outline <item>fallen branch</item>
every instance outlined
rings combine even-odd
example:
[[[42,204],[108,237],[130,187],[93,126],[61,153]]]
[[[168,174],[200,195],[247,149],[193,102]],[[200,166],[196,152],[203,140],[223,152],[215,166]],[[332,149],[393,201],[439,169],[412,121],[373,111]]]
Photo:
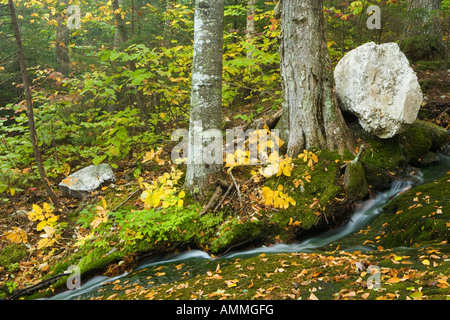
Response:
[[[239,187],[233,175],[231,169],[230,172],[229,172],[234,184],[239,197],[240,206],[242,209],[242,199]]]
[[[11,296],[8,298],[11,300],[16,299],[22,296],[31,294],[37,290],[47,287],[55,282],[60,278],[64,276],[68,276],[71,274],[69,273],[61,273],[63,274],[58,274],[42,281],[34,285],[21,289],[15,290]]]
[[[142,189],[138,189],[125,200],[110,212],[115,212],[119,209],[132,198],[137,195],[138,197],[143,191]]]
[[[351,161],[342,165],[340,168],[340,170],[343,170],[349,163],[353,164],[359,161],[360,155],[361,155],[363,150],[365,146],[366,145],[361,145],[357,154],[355,158]]]
[[[227,190],[220,201],[219,202],[213,211],[213,213],[217,211],[220,206],[221,206],[225,199],[226,198],[233,188],[234,187],[234,183],[231,183],[228,188]]]
[[[221,194],[222,194],[222,190],[220,186],[218,186],[210,199],[208,203],[200,214],[200,217],[205,214],[208,213],[218,200]]]

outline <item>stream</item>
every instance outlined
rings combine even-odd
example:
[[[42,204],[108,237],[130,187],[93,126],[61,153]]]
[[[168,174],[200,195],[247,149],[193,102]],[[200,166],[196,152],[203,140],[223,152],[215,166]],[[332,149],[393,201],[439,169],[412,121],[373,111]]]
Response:
[[[126,283],[140,285],[147,288],[184,279],[192,278],[216,267],[219,260],[222,266],[237,258],[244,258],[253,256],[263,253],[268,254],[302,252],[313,252],[318,251],[336,241],[361,230],[365,227],[382,212],[382,207],[386,205],[392,198],[416,185],[436,180],[450,170],[450,157],[442,154],[438,154],[440,162],[421,171],[410,180],[398,180],[393,182],[390,189],[379,193],[375,197],[360,204],[352,215],[350,221],[341,227],[323,233],[298,243],[286,244],[277,244],[270,246],[263,246],[246,250],[231,252],[222,256],[212,258],[208,253],[198,250],[193,250],[152,259],[141,262],[132,272],[123,274],[116,277],[96,276],[85,282],[81,281],[81,288],[62,292],[50,298],[52,300],[69,300],[80,299],[85,300],[102,295],[107,296],[113,293],[117,293],[117,288],[113,289],[115,281],[120,279],[120,283]],[[162,276],[154,277],[155,271],[155,266],[176,266],[180,268],[164,268],[173,271],[167,272]],[[342,250],[352,251],[356,250],[369,251],[374,249],[359,244]],[[445,155],[450,155],[450,146],[447,146]],[[412,180],[418,180],[415,184]],[[152,280],[149,285],[149,278]]]

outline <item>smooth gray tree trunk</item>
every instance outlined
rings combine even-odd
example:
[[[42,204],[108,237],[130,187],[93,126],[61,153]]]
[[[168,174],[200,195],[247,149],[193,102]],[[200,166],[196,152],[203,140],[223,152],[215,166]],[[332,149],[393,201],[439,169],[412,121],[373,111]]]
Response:
[[[256,0],[248,0],[247,7],[247,17],[246,30],[247,32],[246,37],[249,41],[253,39],[254,38],[256,33],[255,23],[254,16],[255,18],[256,8]],[[247,59],[252,59],[253,57],[253,51],[251,50],[247,50],[246,55]]]
[[[407,0],[407,8],[408,16],[407,23],[405,27],[405,33],[407,37],[419,35],[432,36],[442,36],[442,32],[441,27],[440,18],[438,13],[441,8],[441,0]]]
[[[194,51],[192,77],[189,136],[188,161],[185,184],[188,191],[201,197],[206,196],[210,189],[212,183],[210,179],[222,172],[222,164],[207,164],[202,161],[202,147],[196,144],[199,130],[205,131],[211,129],[220,130],[222,121],[222,81],[223,59],[223,33],[224,11],[224,0],[196,0],[194,28]],[[200,144],[204,147],[204,142],[201,142],[201,131],[200,133]],[[201,121],[201,129],[199,126]]]
[[[61,11],[57,14],[56,47],[56,58],[57,66],[56,70],[65,76],[69,76],[70,66],[69,41],[69,30],[67,24],[67,14],[68,0],[61,0],[61,4],[65,5],[61,7]]]
[[[287,155],[294,157],[304,150],[314,147],[336,150],[341,154],[347,149],[353,152],[353,140],[340,111],[335,97],[333,72],[325,37],[324,28],[323,5],[322,0],[296,0],[288,1],[282,1],[281,16],[282,23],[281,70],[284,99],[283,106],[283,116],[279,126],[282,140],[287,141]]]

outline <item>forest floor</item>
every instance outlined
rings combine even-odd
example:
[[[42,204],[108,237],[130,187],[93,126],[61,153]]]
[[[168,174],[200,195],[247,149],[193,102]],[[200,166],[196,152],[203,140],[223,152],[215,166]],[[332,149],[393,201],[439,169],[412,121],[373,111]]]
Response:
[[[125,295],[117,294],[109,299],[120,298],[161,299],[192,298],[215,299],[394,299],[449,299],[448,288],[450,246],[436,243],[429,247],[418,248],[407,252],[392,251],[385,249],[368,253],[360,252],[348,253],[335,248],[323,253],[310,253],[263,255],[243,260],[237,259],[209,271],[194,279],[172,283],[150,289],[134,287]],[[57,264],[71,256],[75,251],[73,234],[63,234],[59,242],[50,253],[35,249],[38,242],[42,239],[33,230],[33,225],[28,219],[26,214],[33,204],[46,201],[45,190],[31,185],[29,189],[9,197],[9,203],[3,203],[0,212],[0,235],[6,235],[10,229],[19,227],[25,231],[28,240],[25,247],[15,248],[3,237],[0,243],[0,287],[5,295],[17,288],[22,288],[38,283],[44,278],[49,276],[49,272]],[[435,66],[425,63],[414,65],[426,97],[425,103],[418,118],[427,119],[447,129],[450,123],[449,109],[450,105],[449,71],[445,68],[434,72]],[[107,205],[113,207],[119,204],[134,192],[136,185],[130,183],[128,176],[135,170],[133,163],[124,161],[118,164],[116,189],[113,194],[115,202]],[[368,289],[366,280],[370,275],[366,270],[371,264],[380,267],[382,286],[380,290]],[[231,126],[248,124],[242,117],[235,118],[237,114],[244,115],[246,108],[239,108],[226,115]],[[67,207],[72,210],[78,209],[79,204],[77,200],[64,198]],[[94,193],[93,198],[98,200],[100,196],[104,196],[109,192],[107,188]],[[132,199],[133,205],[138,208],[143,206],[140,200]],[[160,173],[150,171],[146,178],[151,178]],[[69,224],[74,222],[68,217],[62,217],[63,221]],[[356,262],[363,262],[364,268],[358,269]],[[117,272],[125,270],[129,266],[123,265]],[[254,110],[254,104],[249,104],[248,109]],[[239,207],[239,202],[236,197],[234,205]],[[262,114],[271,110],[262,108]],[[259,117],[255,114],[251,119]]]

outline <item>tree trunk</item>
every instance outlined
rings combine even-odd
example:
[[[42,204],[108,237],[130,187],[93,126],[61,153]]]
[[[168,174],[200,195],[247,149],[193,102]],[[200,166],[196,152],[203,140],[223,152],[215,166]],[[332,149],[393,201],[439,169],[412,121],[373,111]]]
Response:
[[[338,150],[341,155],[347,149],[353,152],[353,141],[343,118],[335,97],[333,72],[325,37],[324,30],[323,4],[321,0],[311,0],[297,1],[282,1],[281,15],[282,23],[281,70],[284,99],[283,106],[283,116],[280,124],[281,138],[287,142],[287,154],[293,157],[297,156],[301,151],[315,147]]]
[[[212,175],[220,174],[222,170],[222,164],[208,164],[203,161],[203,150],[205,146],[202,138],[198,136],[199,130],[221,129],[222,95],[223,46],[224,0],[197,0],[195,8],[194,29],[194,52],[192,78],[188,157],[188,163],[185,184],[186,188],[193,194],[198,194],[202,199],[208,192],[212,183],[208,177]],[[201,121],[201,127],[198,126]]]
[[[52,189],[48,180],[44,167],[38,144],[33,112],[32,97],[27,72],[23,50],[23,46],[19,29],[14,5],[12,0],[8,0],[8,4],[10,9],[12,20],[12,25],[14,30],[18,51],[18,56],[21,73],[25,94],[27,106],[27,113],[32,145],[36,163],[42,182],[50,198],[57,209],[61,209],[65,213],[67,213],[67,209],[62,205],[59,199]]]
[[[56,47],[56,58],[57,66],[56,70],[65,76],[69,75],[70,66],[69,47],[69,29],[67,25],[67,9],[68,5],[67,0],[62,0],[61,3],[65,5],[61,7],[61,10],[57,14]]]
[[[252,42],[251,41],[255,36],[256,32],[255,23],[254,17],[256,12],[256,0],[248,0],[247,21],[246,27],[247,35],[246,35],[248,42]],[[253,58],[253,51],[251,50],[247,50],[246,56],[249,60]]]
[[[441,36],[442,38],[442,33],[439,15],[438,12],[441,8],[441,0],[407,0],[407,8],[408,16],[407,23],[405,27],[405,33],[406,37],[421,35],[430,36]]]
[[[122,0],[112,0],[112,6],[114,15],[115,23],[115,33],[114,44],[116,48],[122,43],[128,40],[126,32],[125,25],[122,18],[121,11]]]

